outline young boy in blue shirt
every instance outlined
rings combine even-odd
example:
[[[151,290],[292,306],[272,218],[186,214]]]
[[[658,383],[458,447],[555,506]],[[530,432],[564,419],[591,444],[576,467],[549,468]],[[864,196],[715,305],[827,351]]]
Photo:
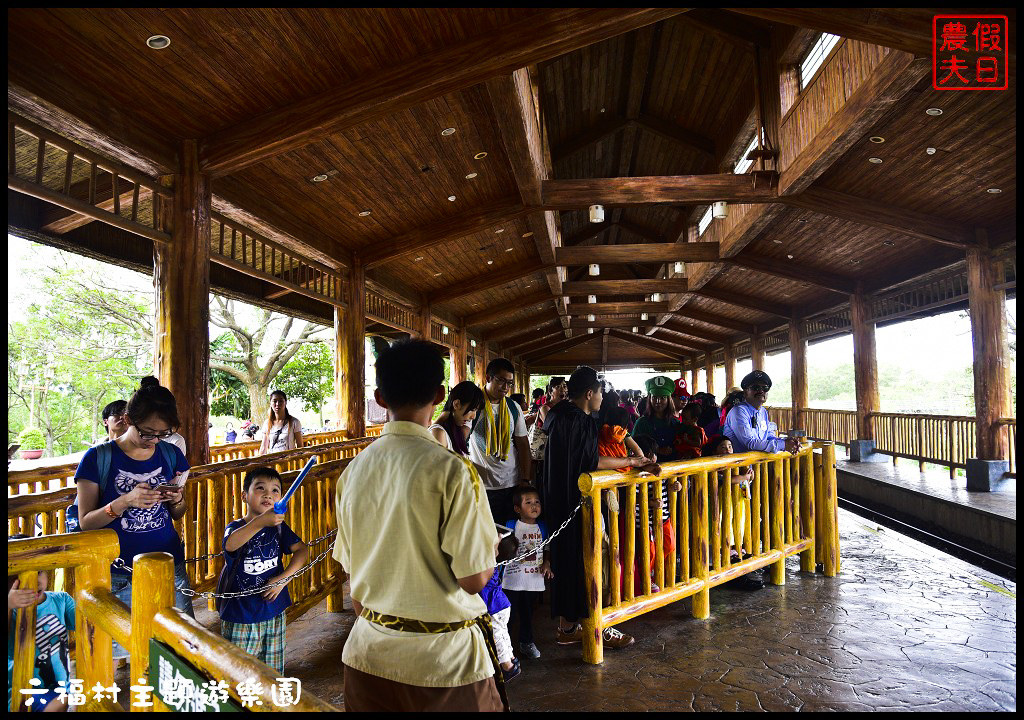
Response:
[[[243,481],[243,502],[249,507],[246,516],[229,524],[225,531],[223,546],[226,560],[221,588],[232,593],[288,580],[308,561],[309,549],[284,521],[285,516],[274,512],[274,504],[282,497],[282,481],[278,472],[271,467],[259,467],[248,472]],[[224,600],[220,608],[223,636],[283,675],[285,650],[285,611],[291,603],[286,584],[282,583],[262,593]],[[282,569],[282,556],[285,552],[293,554],[288,566]]]

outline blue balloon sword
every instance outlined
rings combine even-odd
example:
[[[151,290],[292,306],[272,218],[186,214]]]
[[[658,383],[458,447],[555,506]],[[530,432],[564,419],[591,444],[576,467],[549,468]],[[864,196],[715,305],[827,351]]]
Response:
[[[288,502],[299,487],[311,469],[317,462],[317,456],[309,457],[309,459],[284,496],[274,504],[274,512],[281,515],[287,511]]]

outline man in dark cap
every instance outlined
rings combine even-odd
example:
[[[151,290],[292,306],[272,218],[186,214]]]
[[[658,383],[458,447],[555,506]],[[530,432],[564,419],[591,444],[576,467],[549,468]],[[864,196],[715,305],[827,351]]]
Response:
[[[741,387],[744,393],[744,401],[730,410],[727,416],[723,434],[730,439],[736,453],[753,451],[770,452],[778,452],[787,451],[795,453],[799,450],[799,441],[795,438],[784,439],[777,437],[774,425],[769,423],[768,414],[764,406],[772,383],[770,378],[764,371],[755,370],[742,378]]]

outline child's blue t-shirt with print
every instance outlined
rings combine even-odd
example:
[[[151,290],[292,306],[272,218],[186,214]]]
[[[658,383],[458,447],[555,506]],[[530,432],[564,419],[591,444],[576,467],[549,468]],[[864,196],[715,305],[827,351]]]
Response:
[[[225,550],[226,562],[225,572],[233,573],[234,581],[228,592],[236,592],[252,589],[266,584],[269,579],[282,571],[281,554],[302,541],[285,522],[278,526],[265,528],[252,537],[245,546],[234,552]],[[291,605],[287,586],[274,600],[269,602],[259,593],[238,598],[224,600],[220,611],[221,619],[229,622],[253,624],[274,618]],[[230,523],[225,530],[224,541],[234,532],[247,524],[243,517]]]
[[[179,564],[184,561],[183,547],[166,505],[162,502],[149,509],[129,507],[120,518],[112,520],[104,527],[116,530],[120,545],[120,557],[126,566],[131,567],[133,558],[140,553],[155,552],[169,552]],[[172,482],[177,475],[189,469],[188,462],[178,447],[170,445],[174,459],[174,467],[165,466],[164,454],[159,447],[154,449],[152,457],[147,460],[135,460],[127,456],[116,443],[108,443],[111,453],[111,461],[109,475],[97,507],[102,507],[144,483],[154,489],[161,484]],[[76,469],[75,480],[88,480],[99,484],[97,448],[90,448]]]
[[[57,690],[59,683],[68,681],[69,655],[69,628],[75,628],[75,601],[68,593],[47,591],[43,602],[36,606],[36,627],[35,631],[36,651],[34,677],[41,681],[40,689]],[[15,612],[10,612],[9,623],[8,709],[10,708],[14,653],[15,630],[14,626]]]

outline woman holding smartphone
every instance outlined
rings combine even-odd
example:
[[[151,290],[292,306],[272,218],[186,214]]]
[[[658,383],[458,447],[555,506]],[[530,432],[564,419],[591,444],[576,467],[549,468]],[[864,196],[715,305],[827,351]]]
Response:
[[[175,559],[176,606],[194,617],[191,601],[181,591],[190,586],[185,571],[183,545],[172,523],[186,514],[183,486],[189,465],[180,449],[166,441],[180,424],[173,395],[153,376],[142,378],[141,385],[128,402],[125,414],[128,429],[114,441],[87,451],[76,471],[77,501],[81,530],[108,528],[117,532],[121,555],[111,568],[111,591],[127,605],[131,605],[131,569],[134,556],[142,553],[163,551],[170,553]],[[115,643],[114,658],[125,657],[128,653]]]

